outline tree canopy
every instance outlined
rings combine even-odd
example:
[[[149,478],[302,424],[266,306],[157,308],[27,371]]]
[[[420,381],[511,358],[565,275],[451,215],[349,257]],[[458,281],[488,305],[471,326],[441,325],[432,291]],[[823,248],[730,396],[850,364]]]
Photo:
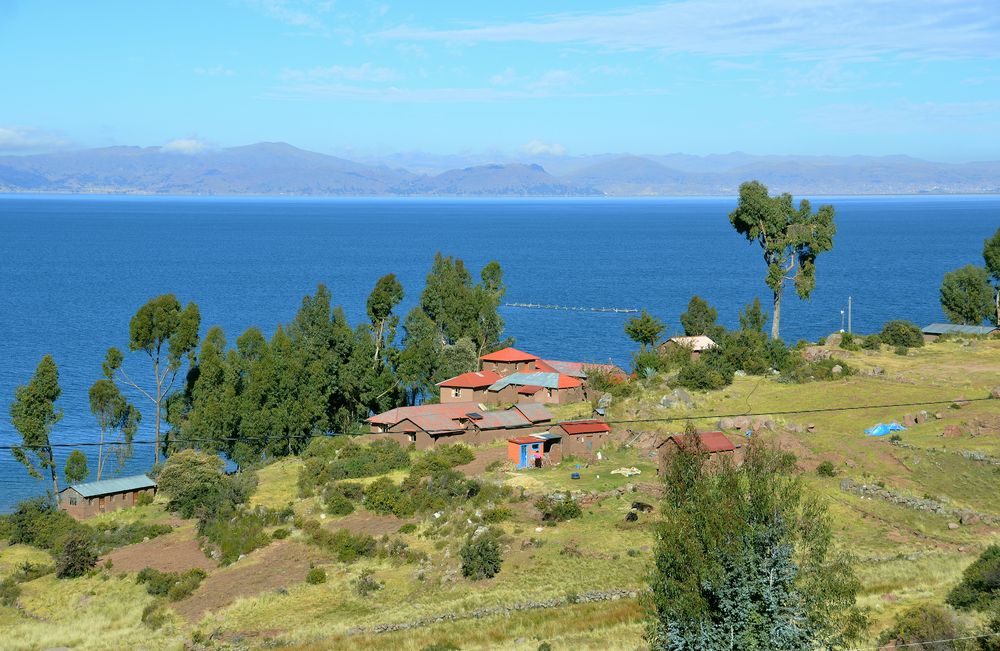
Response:
[[[817,256],[832,249],[836,227],[834,223],[834,206],[823,205],[814,213],[809,201],[803,199],[795,206],[791,195],[787,193],[773,197],[769,195],[767,187],[758,181],[741,183],[737,208],[729,214],[729,219],[734,228],[749,241],[758,243],[767,269],[765,283],[773,292],[773,316],[771,334],[772,339],[780,338],[781,292],[788,281],[792,282],[799,297],[806,300],[815,286],[815,264]]]
[[[992,318],[994,324],[1000,326],[1000,228],[996,233],[984,242],[983,259],[993,285],[994,312]]]
[[[717,310],[711,306],[703,299],[696,295],[691,298],[687,307],[687,311],[680,315],[680,320],[686,336],[706,335],[714,339],[718,337],[723,329],[716,323],[718,315]]]
[[[984,320],[994,315],[994,291],[989,282],[989,274],[987,270],[970,264],[945,274],[940,290],[940,298],[942,309],[951,323],[969,325],[981,325]]]
[[[630,318],[625,324],[625,331],[629,338],[640,344],[643,350],[654,347],[658,341],[665,328],[664,324],[659,319],[651,316],[644,308],[639,316]]]
[[[62,392],[59,382],[58,369],[55,362],[51,356],[45,355],[40,361],[28,384],[19,386],[15,392],[15,399],[10,408],[11,422],[22,438],[22,444],[12,449],[13,456],[26,467],[31,476],[40,479],[43,472],[47,470],[53,487],[53,495],[58,497],[58,473],[50,439],[52,428],[62,419],[63,411],[56,408],[55,404]]]

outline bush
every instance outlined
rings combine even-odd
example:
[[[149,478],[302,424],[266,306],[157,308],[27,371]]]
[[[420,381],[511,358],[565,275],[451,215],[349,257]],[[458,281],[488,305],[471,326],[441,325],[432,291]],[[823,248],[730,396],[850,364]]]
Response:
[[[92,535],[89,531],[77,530],[67,535],[61,546],[61,550],[56,561],[56,577],[61,578],[73,578],[81,576],[91,569],[96,565],[98,557]]]
[[[334,554],[340,562],[352,562],[361,557],[370,556],[376,551],[376,542],[374,538],[365,534],[354,534],[344,528],[333,532],[322,528],[318,522],[314,520],[303,523],[303,528],[309,535],[312,542],[322,548]]]
[[[882,342],[895,347],[922,347],[924,344],[923,336],[920,328],[911,322],[902,320],[895,320],[886,323],[883,327],[880,337]]]
[[[146,567],[136,575],[136,583],[145,584],[147,593],[154,596],[162,596],[172,601],[180,601],[193,593],[207,575],[205,571],[198,568],[191,569],[182,573],[176,572],[165,572],[152,568]]]
[[[855,336],[851,333],[847,332],[842,334],[841,340],[839,346],[842,349],[852,351],[856,351],[860,349],[859,344],[855,340]]]
[[[655,350],[642,350],[633,354],[632,359],[632,371],[639,377],[651,377],[655,374],[671,370],[670,363],[666,357]]]
[[[0,581],[0,605],[8,607],[14,606],[21,593],[21,588],[13,577],[8,577]]]
[[[403,492],[402,488],[386,477],[382,477],[369,484],[364,490],[364,504],[369,510],[382,515],[394,514],[401,517],[412,513],[412,509],[408,498]]]
[[[151,492],[143,492],[138,495],[135,502],[136,506],[147,506],[152,504],[154,498]]]
[[[836,473],[833,463],[828,460],[825,460],[819,464],[816,470],[818,475],[825,477],[834,477]]]
[[[102,554],[112,549],[141,542],[147,538],[151,539],[172,532],[172,527],[166,524],[138,522],[138,521],[119,525],[112,529],[104,529],[96,531],[95,542],[98,552]]]
[[[167,508],[178,513],[185,518],[192,518],[198,510],[211,511],[218,505],[223,488],[223,476],[224,463],[217,455],[201,453],[188,449],[175,453],[168,458],[159,477],[158,486],[170,499]]]
[[[315,567],[310,569],[306,577],[306,583],[310,585],[318,585],[326,582],[327,578],[327,573],[323,568]]]
[[[271,535],[273,540],[282,540],[287,538],[291,533],[289,529],[285,528],[279,528],[274,530]]]
[[[499,544],[495,538],[491,536],[484,535],[477,539],[468,541],[460,550],[460,555],[462,562],[462,575],[475,581],[491,578],[501,570],[502,560]]]
[[[411,475],[404,481],[401,488],[407,496],[405,514],[441,510],[453,504],[478,497],[484,485],[473,479],[468,479],[460,472],[449,469],[437,471],[426,477]],[[396,511],[396,515],[403,515],[401,511]]]
[[[403,534],[411,534],[417,531],[417,525],[414,523],[407,523],[398,528],[398,533]]]
[[[470,448],[463,444],[446,444],[437,447],[425,453],[412,467],[410,472],[410,476],[426,476],[461,465],[469,463],[474,459],[474,454]]]
[[[876,334],[872,334],[865,337],[862,343],[862,348],[869,350],[873,350],[877,351],[881,349],[882,339],[880,335]]]
[[[163,608],[159,602],[154,602],[147,605],[143,610],[141,617],[141,622],[153,630],[159,629],[169,621],[170,615],[167,609]]]
[[[954,612],[944,606],[933,604],[927,604],[910,608],[897,616],[892,626],[883,632],[879,638],[879,646],[895,642],[897,647],[902,644],[920,649],[970,649],[972,645],[966,646],[941,646],[925,644],[932,641],[951,640],[968,635],[968,631],[959,621]]]
[[[732,373],[727,373],[712,367],[703,359],[699,359],[684,366],[680,371],[674,383],[678,386],[694,390],[717,390],[732,383]]]
[[[354,504],[342,492],[336,491],[331,491],[327,493],[325,500],[326,512],[332,515],[341,516],[345,516],[354,512]]]
[[[497,507],[485,510],[482,517],[483,521],[490,524],[496,524],[511,518],[513,514],[509,508],[503,507]]]
[[[81,531],[91,533],[90,527],[75,520],[65,512],[58,510],[52,500],[42,497],[21,501],[6,519],[10,544],[25,544],[58,553],[63,541],[73,532]]]
[[[238,511],[228,508],[215,513],[211,519],[199,521],[199,533],[218,547],[221,563],[226,564],[234,563],[241,556],[270,543],[270,537],[264,529],[270,524],[267,512],[261,510],[249,511]]]
[[[975,562],[971,564],[965,569],[961,582],[950,591],[946,599],[947,603],[956,608],[967,610],[972,609],[985,611],[995,604],[1000,606],[1000,545],[994,544],[986,548]]]
[[[542,497],[535,502],[535,506],[542,514],[542,520],[548,522],[561,522],[578,517],[583,513],[578,504],[569,497],[558,498],[546,497]]]
[[[357,579],[352,582],[355,588],[355,592],[362,598],[366,597],[370,594],[383,588],[384,584],[375,579],[372,570],[363,570]]]
[[[299,491],[303,497],[315,494],[316,489],[338,480],[376,476],[398,469],[407,468],[410,464],[409,453],[395,441],[389,440],[375,441],[367,445],[360,445],[344,437],[320,437],[312,440],[303,454],[304,465],[299,476]]]
[[[450,641],[445,641],[441,642],[436,642],[425,646],[420,649],[420,651],[461,651],[459,646]]]
[[[902,356],[907,356],[909,348],[901,345],[894,348],[894,354]]]

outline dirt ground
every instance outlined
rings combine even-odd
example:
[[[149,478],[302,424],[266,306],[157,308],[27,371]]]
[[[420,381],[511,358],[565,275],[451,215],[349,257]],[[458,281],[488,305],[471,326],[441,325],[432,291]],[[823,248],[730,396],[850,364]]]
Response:
[[[409,522],[417,522],[417,518],[403,519],[390,515],[384,516],[371,513],[363,509],[359,509],[352,514],[342,518],[324,520],[324,526],[331,529],[346,529],[354,533],[366,534],[375,537],[396,533],[400,527]]]
[[[312,562],[325,558],[319,550],[297,542],[285,540],[274,542],[241,561],[211,573],[191,596],[173,605],[173,609],[190,622],[196,622],[207,612],[221,609],[231,604],[241,597],[250,596],[303,582]]]
[[[481,449],[474,449],[475,455],[474,460],[467,464],[456,466],[455,469],[463,473],[467,476],[473,476],[482,474],[487,466],[496,461],[502,461],[506,460],[507,449],[505,445],[501,447],[492,447]]]
[[[216,563],[200,549],[195,539],[193,531],[189,526],[162,536],[143,542],[118,548],[99,560],[102,564],[109,558],[112,562],[114,572],[137,572],[147,567],[151,567],[163,571],[177,572],[195,568],[210,570],[216,567]]]

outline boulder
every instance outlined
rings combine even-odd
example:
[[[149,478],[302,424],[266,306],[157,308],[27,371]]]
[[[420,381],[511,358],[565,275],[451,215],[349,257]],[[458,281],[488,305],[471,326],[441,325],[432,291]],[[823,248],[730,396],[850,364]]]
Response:
[[[974,513],[963,513],[960,518],[960,523],[963,525],[972,525],[980,523],[980,517]]]
[[[904,416],[902,420],[902,424],[907,427],[913,427],[916,423],[914,415],[909,413]]]
[[[673,391],[674,398],[689,407],[695,407],[695,402],[687,391],[682,388],[678,388]]]
[[[990,397],[994,399],[1000,399],[1000,385],[996,385],[998,386],[993,387],[990,393]]]
[[[613,400],[613,396],[609,393],[605,393],[599,398],[598,403],[598,408],[605,409],[611,406]]]
[[[661,397],[658,403],[660,407],[669,409],[675,406],[677,402],[672,395],[665,395]]]
[[[811,423],[806,424],[806,430],[811,433],[815,432],[816,428],[815,424]]]
[[[735,428],[735,422],[733,418],[721,418],[718,422],[718,427],[723,430]]]
[[[804,433],[805,429],[801,424],[793,423],[789,423],[785,425],[785,430],[794,433],[800,433],[798,434]]]
[[[954,522],[949,522],[946,527],[950,530],[955,530],[959,528],[959,524]]]
[[[962,437],[962,432],[960,428],[956,425],[948,425],[944,430],[941,435],[942,437],[951,439],[958,438]]]
[[[843,368],[841,365],[837,364],[838,365],[834,365],[831,369],[831,374],[838,375],[842,373],[843,373]]]
[[[751,418],[744,416],[740,416],[733,419],[733,428],[741,430],[748,430],[751,426]]]

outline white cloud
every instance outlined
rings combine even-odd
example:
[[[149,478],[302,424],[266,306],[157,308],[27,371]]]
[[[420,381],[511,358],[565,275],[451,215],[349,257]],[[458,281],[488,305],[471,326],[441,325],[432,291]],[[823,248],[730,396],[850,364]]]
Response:
[[[619,50],[652,49],[666,53],[685,53],[722,57],[738,57],[777,52],[792,57],[811,58],[904,55],[916,58],[965,57],[997,57],[1000,35],[995,0],[854,0],[762,0],[750,4],[742,0],[681,0],[593,13],[580,12],[549,15],[534,20],[452,29],[438,29],[401,26],[381,32],[381,37],[414,41],[433,41],[455,44],[526,42],[550,44],[584,44]]]
[[[563,145],[556,143],[545,143],[537,139],[529,142],[521,147],[521,150],[528,155],[537,156],[562,156],[566,155],[566,149]]]
[[[224,76],[234,76],[234,71],[218,64],[217,66],[205,67],[198,67],[194,68],[194,74],[201,76],[217,77]]]
[[[167,152],[191,155],[200,153],[208,149],[209,145],[203,141],[196,138],[180,138],[168,142],[162,146],[162,150]]]
[[[57,134],[34,127],[13,125],[8,127],[0,126],[0,152],[11,153],[32,153],[64,148],[71,145],[70,141]]]
[[[310,81],[330,79],[359,82],[387,82],[397,80],[400,76],[396,71],[367,62],[359,66],[348,66],[336,65],[324,67],[317,67],[306,70],[287,69],[281,72],[281,78],[286,81]]]
[[[327,0],[243,0],[243,3],[265,15],[284,24],[294,27],[313,29],[324,29],[322,18],[332,7],[334,2]]]

